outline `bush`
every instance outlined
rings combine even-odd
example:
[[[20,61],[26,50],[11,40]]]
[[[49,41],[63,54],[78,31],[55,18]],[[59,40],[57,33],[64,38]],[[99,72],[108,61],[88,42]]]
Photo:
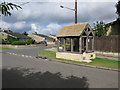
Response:
[[[20,40],[9,35],[7,36],[7,40],[11,42],[11,43],[15,41],[16,41]]]
[[[14,41],[10,44],[15,45],[25,45],[28,44],[26,45],[33,44],[34,44],[35,41],[33,40],[27,40],[25,41]]]
[[[26,44],[30,45],[28,44],[34,44],[36,42],[33,40],[27,40],[26,43]]]
[[[14,45],[26,45],[26,41],[15,41],[10,44]]]
[[[10,41],[5,41],[3,39],[1,43],[4,44],[11,44]]]

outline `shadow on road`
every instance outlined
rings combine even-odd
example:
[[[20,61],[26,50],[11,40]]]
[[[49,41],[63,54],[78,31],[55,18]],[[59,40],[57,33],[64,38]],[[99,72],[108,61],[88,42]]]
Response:
[[[29,70],[28,69],[18,70],[17,68],[14,68],[10,69],[3,69],[2,72],[2,84],[3,86],[1,87],[6,88],[88,88],[89,84],[87,82],[87,78],[85,77],[79,78],[74,76],[70,76],[65,78],[63,78],[60,72],[54,74],[50,72],[47,72],[49,71],[43,73],[39,72],[33,73],[29,73]]]

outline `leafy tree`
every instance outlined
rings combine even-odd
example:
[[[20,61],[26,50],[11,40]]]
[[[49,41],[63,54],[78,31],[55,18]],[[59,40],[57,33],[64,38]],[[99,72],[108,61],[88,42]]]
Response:
[[[120,18],[120,0],[119,0],[117,4],[116,5],[116,9],[117,11],[116,12]]]
[[[106,35],[107,31],[107,27],[105,23],[102,21],[96,21],[98,22],[94,23],[94,30],[93,30],[96,36],[102,36]]]
[[[10,10],[13,10],[14,8],[18,10],[18,9],[22,9],[23,8],[18,5],[12,3],[4,2],[2,3],[0,3],[0,10],[1,14],[3,14],[5,16],[11,16],[11,14]]]
[[[25,32],[22,34],[27,36],[28,34],[29,33]]]

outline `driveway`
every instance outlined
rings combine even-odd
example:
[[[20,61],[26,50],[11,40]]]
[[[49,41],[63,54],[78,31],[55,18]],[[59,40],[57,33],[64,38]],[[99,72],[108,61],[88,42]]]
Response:
[[[69,64],[62,63],[51,61],[46,60],[42,59],[38,59],[33,57],[23,57],[15,55],[11,55],[4,53],[2,54],[3,76],[3,87],[6,88],[64,88],[68,87],[69,88],[118,88],[118,72],[116,71],[112,71],[99,69],[86,67],[73,65]],[[39,51],[36,47],[36,49],[34,53],[34,49],[15,51],[17,50],[14,51],[17,52],[27,54],[34,55],[37,50]],[[30,53],[25,53],[28,52]]]

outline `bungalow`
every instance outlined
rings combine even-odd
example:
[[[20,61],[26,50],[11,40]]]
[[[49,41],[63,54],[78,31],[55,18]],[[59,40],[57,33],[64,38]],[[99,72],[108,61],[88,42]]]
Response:
[[[49,35],[49,37],[54,38],[57,42],[57,38],[56,35]]]
[[[55,39],[46,35],[34,33],[27,35],[30,37],[37,42],[37,43],[42,41],[53,42],[54,40]]]
[[[0,33],[2,35],[2,39],[6,40],[8,35],[9,35],[20,40],[21,41],[22,41],[26,40],[31,39],[31,38],[25,35],[11,31],[12,30],[1,30]]]

